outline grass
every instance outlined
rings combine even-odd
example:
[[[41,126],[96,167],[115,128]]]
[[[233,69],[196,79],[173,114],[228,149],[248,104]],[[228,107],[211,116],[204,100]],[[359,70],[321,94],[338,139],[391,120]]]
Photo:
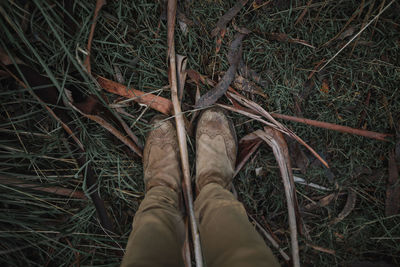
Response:
[[[400,98],[398,85],[400,81],[399,19],[395,11],[399,7],[396,2],[374,23],[362,33],[354,49],[352,44],[340,54],[322,71],[314,75],[309,88],[304,86],[309,73],[320,60],[330,58],[347,42],[348,38],[323,45],[340,31],[356,10],[364,3],[364,10],[349,24],[356,32],[379,12],[380,1],[314,1],[301,24],[294,25],[308,1],[290,1],[276,0],[255,10],[249,2],[235,19],[235,24],[254,31],[243,42],[245,63],[270,82],[263,88],[268,99],[256,97],[256,101],[271,111],[295,115],[295,98],[309,90],[309,97],[302,107],[303,117],[359,128],[360,115],[365,111],[365,127],[370,130],[394,133],[399,120]],[[98,224],[94,207],[90,201],[76,200],[29,189],[0,184],[0,260],[2,265],[110,266],[119,264],[131,227],[132,218],[144,195],[141,160],[127,153],[123,145],[113,141],[105,130],[70,110],[75,122],[82,129],[80,138],[85,144],[87,158],[93,165],[98,177],[99,189],[115,225],[117,235],[106,236]],[[339,223],[331,225],[330,221],[340,213],[346,201],[346,194],[339,195],[328,206],[310,211],[303,210],[306,205],[328,193],[297,184],[299,203],[312,240],[300,239],[301,257],[303,264],[317,266],[346,265],[356,261],[383,261],[400,265],[400,215],[386,217],[384,213],[388,152],[395,147],[394,140],[383,142],[293,123],[284,122],[327,159],[331,167],[328,172],[308,154],[311,163],[304,175],[295,168],[295,174],[315,183],[332,188],[338,185],[337,192],[356,191],[357,199],[355,209]],[[95,3],[75,1],[73,18],[77,26],[71,35],[66,31],[62,14],[63,7],[57,2],[37,0],[30,2],[18,1],[1,3],[0,29],[4,34],[0,45],[12,55],[18,56],[41,73],[51,78],[60,91],[75,85],[88,94],[98,92],[94,83],[82,70],[78,62],[85,58],[79,49],[85,49]],[[16,177],[26,182],[86,191],[83,174],[75,162],[60,125],[50,118],[47,112],[28,92],[2,77],[0,120],[0,175]],[[115,80],[115,66],[121,70],[125,83],[149,93],[168,84],[166,54],[166,21],[160,20],[160,2],[140,1],[109,1],[100,13],[92,48],[92,72]],[[289,239],[285,198],[276,163],[269,149],[263,146],[235,180],[239,196],[249,212],[263,225],[266,221],[283,246],[288,249]],[[192,1],[182,10],[193,22],[186,36],[176,28],[176,51],[188,57],[188,66],[216,80],[228,65],[226,53],[235,32],[229,25],[220,53],[215,53],[215,40],[209,36],[219,17],[231,7],[234,1]],[[149,128],[147,123],[156,112],[149,110],[136,122],[143,108],[133,104],[125,109],[135,117],[122,116],[142,142]],[[239,137],[261,127],[259,123],[247,122],[247,118],[232,114]],[[271,32],[285,33],[314,45],[315,49],[298,44],[273,41],[268,37]],[[309,244],[335,251],[334,255],[315,250]],[[188,84],[184,102],[191,104],[190,92],[194,88]],[[320,90],[324,79],[329,84],[328,93]],[[254,172],[261,166],[266,172],[258,178]],[[363,104],[370,91],[371,97],[369,105]],[[169,98],[169,91],[164,91],[162,95]],[[371,15],[367,11],[372,4]]]

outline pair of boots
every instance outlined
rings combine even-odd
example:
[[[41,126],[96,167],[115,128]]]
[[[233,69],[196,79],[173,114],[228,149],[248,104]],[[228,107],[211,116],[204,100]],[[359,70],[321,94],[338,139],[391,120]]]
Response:
[[[197,192],[200,192],[204,186],[210,183],[216,183],[225,188],[230,186],[234,172],[237,150],[237,141],[235,132],[232,123],[220,109],[213,108],[207,110],[202,113],[197,124],[196,139],[196,182]],[[148,135],[144,151],[143,161],[145,186],[147,191],[156,186],[167,186],[179,193],[181,189],[182,174],[180,164],[179,147],[175,128],[171,121],[163,121],[161,116],[153,119],[154,129]]]
[[[199,228],[200,238],[205,265],[209,267],[280,266],[271,251],[249,221],[244,207],[229,191],[234,171],[237,149],[236,135],[232,123],[221,110],[213,108],[203,112],[198,121],[196,135],[196,179],[197,197],[194,203],[194,209]],[[121,266],[150,267],[161,266],[166,267],[173,266],[184,267],[183,247],[185,236],[185,224],[180,203],[182,174],[180,166],[178,142],[175,128],[171,121],[158,118],[153,119],[154,129],[148,134],[143,157],[146,194],[135,215],[132,230],[130,234]]]

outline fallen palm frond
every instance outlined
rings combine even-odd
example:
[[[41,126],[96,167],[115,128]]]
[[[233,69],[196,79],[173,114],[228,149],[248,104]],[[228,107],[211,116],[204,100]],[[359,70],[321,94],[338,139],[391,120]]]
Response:
[[[168,31],[168,41],[167,39],[168,47],[169,70],[169,74],[171,89],[171,99],[173,104],[179,147],[180,151],[181,165],[183,176],[182,187],[187,210],[189,216],[189,220],[194,249],[196,267],[203,267],[203,258],[198,227],[194,212],[192,191],[190,173],[190,169],[188,157],[186,134],[184,119],[178,94],[178,81],[177,83],[178,75],[177,70],[175,48],[174,33],[176,17],[176,8],[177,3],[176,0],[168,0],[168,7],[167,19]]]
[[[286,142],[282,135],[279,131],[265,126],[264,131],[260,130],[255,131],[254,133],[267,143],[272,149],[276,160],[279,166],[280,171],[285,190],[285,194],[287,202],[289,222],[289,226],[291,239],[291,245],[293,266],[297,267],[300,266],[299,250],[297,232],[297,226],[296,221],[301,221],[300,214],[298,208],[296,193],[293,176],[288,149]]]
[[[267,125],[272,127],[289,136],[293,138],[301,144],[305,146],[319,161],[329,168],[329,167],[325,160],[312,148],[299,137],[292,131],[277,121],[265,110],[260,106],[254,102],[238,94],[233,94],[229,92],[226,94],[235,100],[259,115],[265,118],[270,122],[266,122],[258,117],[257,119]],[[230,110],[238,112],[243,114],[244,111],[240,111],[239,109],[231,108]],[[219,106],[226,108],[228,106],[222,105]],[[246,115],[249,115],[248,111]]]

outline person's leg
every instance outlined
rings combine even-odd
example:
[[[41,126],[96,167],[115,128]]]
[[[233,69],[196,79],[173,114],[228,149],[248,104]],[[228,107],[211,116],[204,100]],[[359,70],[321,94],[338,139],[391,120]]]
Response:
[[[204,186],[199,195],[195,203],[196,215],[199,221],[199,228],[204,257],[209,267],[270,266],[279,266],[278,261],[249,221],[245,210],[242,204],[236,200],[232,193],[225,189],[220,185],[215,183],[211,183]]]
[[[182,250],[184,238],[184,225],[183,218],[180,207],[181,170],[179,164],[179,154],[176,136],[176,130],[170,121],[163,122],[159,119],[155,119],[155,129],[150,132],[147,138],[143,156],[144,178],[147,192],[135,216],[132,231],[129,237],[124,257],[121,266],[149,267],[168,266],[183,266],[183,261]]]
[[[196,134],[196,183],[199,194],[195,202],[195,210],[198,221],[203,254],[208,267],[270,266],[280,266],[277,260],[248,220],[246,212],[243,206],[227,189],[231,186],[237,150],[236,136],[231,123],[221,110],[215,109],[209,109],[204,112],[199,119]]]

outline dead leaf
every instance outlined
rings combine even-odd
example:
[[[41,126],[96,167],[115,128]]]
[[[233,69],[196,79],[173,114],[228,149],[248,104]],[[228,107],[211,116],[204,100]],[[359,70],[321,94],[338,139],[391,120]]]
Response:
[[[271,39],[269,40],[274,40],[282,42],[296,43],[299,44],[315,49],[316,48],[304,40],[300,39],[294,38],[289,37],[287,34],[283,33],[269,33],[268,35],[267,33],[267,38]]]
[[[178,94],[178,98],[181,102],[182,101],[184,89],[184,86],[187,74],[186,69],[187,62],[187,58],[188,57],[177,54],[176,56],[177,72],[177,82]]]
[[[346,203],[343,209],[336,218],[331,221],[330,223],[331,225],[336,224],[341,221],[351,213],[354,208],[356,204],[357,197],[356,192],[350,189],[348,195]]]
[[[389,172],[387,185],[386,190],[385,211],[385,215],[388,216],[395,215],[399,213],[400,209],[400,185],[399,172],[396,161],[395,157],[395,153],[393,149],[389,154],[389,159],[388,168]]]
[[[230,64],[230,66],[222,78],[215,87],[215,88],[209,91],[201,97],[195,107],[196,108],[203,108],[211,105],[215,103],[219,98],[225,94],[233,80],[234,80],[238,65],[241,58],[242,52],[242,40],[245,35],[238,32],[235,37],[231,44],[229,52],[227,57]]]
[[[102,7],[102,6],[106,4],[106,0],[97,0],[94,12],[92,23],[89,36],[88,38],[87,51],[87,55],[84,62],[84,66],[86,67],[88,72],[91,73],[91,66],[90,62],[91,50],[92,42],[97,21],[98,14]]]
[[[329,84],[327,79],[323,79],[322,83],[322,87],[321,87],[320,91],[326,94],[330,93],[329,92]]]
[[[186,23],[180,20],[178,20],[178,23],[183,35],[186,37],[188,32],[188,27]]]
[[[335,255],[335,251],[331,249],[325,248],[311,244],[307,243],[307,247],[308,246],[314,249],[315,250],[329,254],[334,255]]]
[[[211,34],[212,36],[213,37],[217,36],[218,33],[222,30],[226,28],[226,26],[237,14],[247,2],[249,0],[239,0],[236,4],[225,13],[218,21],[215,28],[213,29]]]
[[[238,154],[236,162],[236,165],[234,177],[236,176],[250,158],[257,150],[262,143],[262,139],[253,133],[251,133],[247,135],[240,139],[238,149]]]
[[[233,87],[237,88],[236,89],[251,93],[252,94],[256,94],[261,96],[265,98],[267,98],[267,95],[263,93],[263,90],[257,85],[253,82],[239,75],[237,75],[236,74],[235,79],[233,82]]]
[[[216,44],[216,48],[215,52],[217,53],[219,52],[222,45],[222,41],[227,31],[225,30],[227,29],[222,29],[217,36]]]
[[[171,101],[165,98],[151,94],[152,93],[145,93],[141,91],[132,88],[128,88],[125,86],[116,82],[112,81],[98,75],[97,81],[102,88],[107,91],[133,100],[133,101],[150,106],[150,108],[154,109],[166,115],[171,115],[173,110]]]
[[[307,170],[309,163],[310,163],[306,155],[297,142],[290,142],[289,145],[291,158],[292,158],[294,163],[296,167],[300,169],[301,173],[305,174]]]
[[[332,193],[322,198],[316,202],[307,204],[304,209],[311,210],[315,209],[319,207],[324,207],[328,206],[335,197],[335,193]]]
[[[313,183],[310,183],[308,182],[303,178],[296,176],[294,176],[294,182],[300,184],[305,185],[309,187],[315,188],[319,190],[326,191],[330,191],[333,190],[326,187]]]
[[[281,119],[297,122],[302,123],[313,126],[323,128],[340,132],[344,133],[348,133],[362,136],[383,141],[389,141],[385,138],[392,136],[392,134],[374,132],[372,131],[363,130],[335,124],[313,120],[308,119],[275,113],[271,113],[271,116]]]
[[[337,38],[341,40],[342,40],[352,35],[353,35],[354,31],[355,33],[355,28],[353,27],[349,27],[347,30],[340,34],[341,35]]]

